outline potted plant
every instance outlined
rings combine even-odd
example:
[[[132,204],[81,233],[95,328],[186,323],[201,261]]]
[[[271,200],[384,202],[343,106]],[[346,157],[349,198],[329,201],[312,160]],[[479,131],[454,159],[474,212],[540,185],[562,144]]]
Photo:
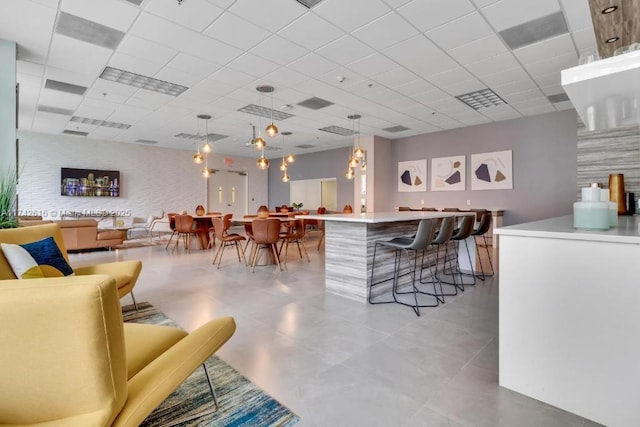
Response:
[[[292,203],[292,207],[297,210],[298,212],[300,208],[303,207],[303,203],[302,202],[294,203],[296,202]]]
[[[16,207],[17,203],[17,173],[15,169],[9,169],[0,173],[0,229],[10,228],[14,228],[18,227]]]

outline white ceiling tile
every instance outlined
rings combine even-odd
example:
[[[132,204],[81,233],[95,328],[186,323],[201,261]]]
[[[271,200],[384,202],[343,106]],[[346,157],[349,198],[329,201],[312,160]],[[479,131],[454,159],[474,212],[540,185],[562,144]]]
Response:
[[[111,58],[108,63],[109,66],[119,69],[147,76],[152,76],[160,70],[163,66],[162,64],[151,62],[132,56],[116,52]]]
[[[435,87],[431,84],[423,79],[416,79],[412,81],[405,84],[393,87],[393,89],[407,96],[411,96],[417,94],[427,92],[433,90]]]
[[[576,66],[578,62],[578,58],[575,52],[571,52],[539,61],[531,63],[525,65],[526,70],[533,76],[543,75],[551,73],[557,70],[562,70]]]
[[[408,69],[420,76],[428,76],[452,69],[460,67],[450,56],[445,53],[437,46],[421,34],[384,50],[383,53]]]
[[[225,67],[213,73],[209,78],[213,80],[231,85],[238,86],[242,86],[247,84],[255,79],[255,77],[235,69],[227,68]]]
[[[92,75],[97,75],[101,73],[113,52],[112,50],[104,48],[75,39],[58,34],[54,34],[48,64],[58,68],[70,70],[77,73]],[[75,82],[68,83],[79,84]]]
[[[346,35],[317,50],[317,53],[333,61],[338,64],[345,64],[359,59],[374,53],[374,50],[350,35]]]
[[[219,65],[187,54],[182,53],[179,54],[167,64],[168,67],[185,72],[198,78],[204,78],[221,68]]]
[[[208,2],[217,6],[221,8],[225,9],[232,5],[236,0],[207,0]]]
[[[397,68],[397,64],[380,54],[376,53],[351,63],[347,64],[347,68],[366,76],[371,76],[385,72]]]
[[[58,134],[62,132],[65,128],[68,121],[64,121],[59,119],[51,118],[51,116],[56,116],[53,114],[45,115],[38,111],[34,120],[31,130],[38,132],[52,134]],[[42,114],[45,117],[37,117]]]
[[[308,10],[299,3],[286,0],[254,1],[255,0],[237,0],[229,9],[229,11],[261,27],[274,32],[278,31],[290,22],[302,15]]]
[[[219,16],[223,13],[222,9],[204,0],[188,0],[179,4],[175,1],[151,1],[146,4],[145,11],[169,20],[198,32],[201,32]],[[78,2],[84,0],[74,0]]]
[[[127,54],[128,55],[151,62],[157,63],[164,65],[177,55],[178,50],[147,40],[128,34],[123,40],[118,48],[117,53]]]
[[[509,69],[496,73],[484,76],[480,79],[489,87],[491,87],[505,84],[510,82],[526,80],[530,79],[530,77],[526,71],[521,67],[517,67]]]
[[[86,98],[90,99],[101,100],[106,99],[111,102],[118,103],[123,103],[130,97],[127,95],[122,95],[113,93],[109,93],[104,90],[99,89],[94,87],[89,89],[85,94]]]
[[[545,96],[547,96],[559,94],[564,93],[564,90],[561,84],[556,84],[558,85],[554,85],[543,87],[541,89]]]
[[[154,110],[158,108],[163,105],[165,105],[173,99],[173,97],[169,95],[162,94],[155,92],[145,90],[141,90],[133,96],[127,100],[125,104],[130,106],[143,108],[147,109]]]
[[[28,61],[18,60],[16,62],[16,67],[17,73],[25,75],[29,75],[33,76],[42,77],[44,74],[45,69],[44,65]]]
[[[49,89],[43,89],[40,93],[39,104],[42,105],[57,107],[66,109],[75,110],[79,106],[82,101],[83,97],[82,96],[53,90]]]
[[[477,40],[467,44],[448,51],[451,56],[461,63],[465,65],[480,61],[486,58],[496,56],[508,52],[508,51],[501,39],[497,35],[492,35]]]
[[[316,76],[315,78],[324,82],[343,89],[347,91],[349,87],[353,85],[370,79],[344,67],[337,67],[324,74]],[[338,79],[340,76],[343,80],[341,83]]]
[[[561,73],[559,70],[548,74],[540,75],[535,76],[534,79],[540,87],[555,85],[561,85]]]
[[[463,80],[469,80],[474,78],[473,75],[466,70],[460,67],[448,71],[443,73],[436,74],[429,76],[428,81],[437,87],[445,86],[450,85]]]
[[[482,9],[482,12],[492,26],[499,31],[551,14],[560,10],[558,0],[539,0],[533,1],[511,0],[503,0],[486,7]]]
[[[97,79],[93,85],[93,88],[100,91],[104,93],[118,95],[121,97],[130,97],[138,91],[137,87],[114,82],[102,79]]]
[[[529,107],[519,106],[514,106],[515,109],[525,116],[530,116],[548,113],[557,111],[551,104],[546,105],[542,105]]]
[[[292,62],[289,67],[299,72],[312,77],[324,74],[332,70],[338,68],[336,64],[314,53],[310,53],[296,61]]]
[[[9,8],[5,2],[0,18],[0,39],[9,40],[19,40],[18,47],[18,59],[44,64],[46,59],[49,46],[49,42],[56,16],[56,10],[45,6],[25,1],[19,2],[12,2]]]
[[[264,76],[265,79],[274,83],[274,85],[285,86],[297,85],[309,79],[308,76],[291,69],[284,67],[282,67]]]
[[[272,62],[249,53],[245,53],[238,58],[228,64],[229,68],[241,71],[256,77],[261,77],[279,68],[279,65]]]
[[[419,34],[417,30],[407,25],[405,21],[395,12],[391,12],[361,27],[357,30],[352,32],[351,34],[368,45],[379,50],[384,49],[397,43]],[[384,31],[380,30],[384,27]]]
[[[194,56],[214,62],[223,65],[237,57],[242,52],[236,48],[175,24],[164,19],[147,13],[142,13],[131,29],[131,33],[138,36],[190,54]]]
[[[374,81],[380,84],[384,85],[388,87],[394,87],[403,85],[413,81],[419,77],[416,74],[404,68],[400,67],[397,67],[392,70],[377,74],[371,77]]]
[[[40,77],[28,74],[25,74],[18,72],[16,77],[17,81],[20,85],[21,88],[26,87],[31,87],[39,89],[42,85],[43,81],[42,77]]]
[[[500,96],[502,97],[511,94],[525,91],[535,89],[537,88],[536,84],[531,80],[511,82],[505,84],[492,87],[492,90]]]
[[[432,29],[464,15],[472,12],[476,9],[469,0],[432,0],[428,1],[420,0],[415,0],[398,9],[399,13],[421,31],[426,31]]]
[[[75,116],[83,117],[88,118],[99,120],[106,120],[112,114],[113,114],[117,107],[115,103],[113,108],[106,107],[102,107],[96,106],[99,105],[109,105],[106,103],[101,103],[95,102],[97,105],[90,105],[95,103],[91,100],[85,99],[75,112]]]
[[[512,51],[515,55],[524,65],[549,58],[551,56],[558,56],[567,53],[575,53],[575,49],[570,34],[564,34],[559,36],[549,39],[514,50]]]
[[[440,89],[434,89],[427,92],[418,93],[411,96],[411,98],[427,106],[429,106],[445,99],[452,99],[451,95],[445,92]]]
[[[188,87],[192,87],[200,81],[201,81],[201,77],[197,77],[184,71],[175,69],[170,67],[163,67],[160,71],[153,75],[153,78],[180,85]]]
[[[236,88],[227,84],[210,79],[206,79],[193,86],[193,91],[200,91],[205,93],[211,98],[215,98],[220,96],[224,96],[236,90]]]
[[[574,109],[575,108],[571,101],[563,101],[565,102],[556,103],[552,105],[559,111],[568,110]]]
[[[473,78],[474,79],[466,80],[450,84],[442,87],[445,91],[455,96],[487,88],[487,85],[477,79]]]
[[[109,2],[102,0],[63,0],[61,6],[61,10],[68,13],[85,19],[123,32],[127,31],[137,16],[140,12],[139,8],[132,4],[127,2]]]
[[[254,24],[231,13],[227,12],[209,26],[203,33],[208,36],[241,49],[246,50],[251,48],[270,36],[270,32]]]
[[[310,50],[314,50],[344,35],[344,32],[335,26],[313,13],[306,13],[288,25],[278,32],[282,36]]]
[[[350,32],[387,13],[391,10],[390,8],[379,0],[351,0],[347,1],[341,0],[325,0],[313,8],[315,13],[346,31]]]
[[[571,0],[560,0],[561,5],[563,10],[569,27],[573,32],[581,29],[592,29],[593,25],[591,17],[589,4],[588,2]]]
[[[511,53],[504,53],[502,54],[485,58],[479,61],[467,64],[464,65],[469,71],[480,78],[484,76],[494,74],[507,69],[517,68],[522,66],[520,64]]]
[[[479,8],[482,8],[494,3],[495,3],[501,0],[472,0],[475,5]]]
[[[573,38],[579,51],[580,52],[596,50],[597,48],[597,44],[594,31],[592,28],[587,28],[585,29],[579,30],[573,33]]]
[[[264,58],[281,65],[285,65],[304,56],[309,51],[277,35],[273,35],[253,48],[250,52],[256,55]]]
[[[508,104],[512,104],[527,101],[532,99],[541,98],[545,97],[545,94],[538,89],[532,89],[530,90],[506,95],[502,97]]]
[[[436,28],[425,33],[428,38],[445,50],[449,50],[469,43],[473,41],[493,34],[493,30],[479,13],[474,12]]]
[[[119,123],[125,123],[136,122],[141,120],[153,113],[153,111],[146,109],[137,107],[133,107],[129,105],[121,105],[107,120]]]

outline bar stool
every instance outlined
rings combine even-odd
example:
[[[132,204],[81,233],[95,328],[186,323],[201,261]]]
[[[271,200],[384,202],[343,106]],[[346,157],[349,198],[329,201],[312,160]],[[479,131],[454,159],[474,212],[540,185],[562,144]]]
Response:
[[[419,291],[421,293],[437,297],[439,302],[445,303],[443,296],[456,296],[458,287],[455,281],[455,276],[453,276],[454,293],[444,293],[442,286],[443,283],[448,284],[453,284],[448,282],[442,281],[439,270],[440,258],[440,247],[444,246],[444,257],[442,261],[443,266],[442,270],[445,271],[449,262],[449,268],[452,269],[451,262],[451,257],[449,253],[448,247],[454,231],[455,220],[455,216],[449,216],[441,219],[441,223],[438,233],[431,241],[430,246],[435,247],[435,256],[432,262],[427,261],[427,267],[425,266],[425,257],[427,251],[423,252],[421,267],[420,278],[419,282],[422,284],[433,284],[434,288],[434,293]],[[423,279],[423,272],[426,267],[431,271],[431,280],[427,280]],[[439,284],[440,292],[438,293],[435,288],[435,283]]]
[[[463,291],[465,285],[471,286],[476,284],[476,277],[473,268],[473,264],[468,249],[468,244],[466,239],[471,236],[475,220],[475,216],[467,215],[463,217],[458,229],[454,231],[451,241],[456,242],[454,246],[454,254],[456,261],[455,271],[457,272],[461,280],[460,285],[456,284],[453,269],[451,271],[452,277],[454,277],[454,283],[447,282],[443,282],[449,284],[455,284],[457,288]],[[471,266],[472,271],[470,275],[473,277],[473,282],[469,283],[464,283],[462,276],[464,273],[460,270],[459,259],[459,253],[458,248],[461,243],[459,242],[464,242],[467,252],[470,268]]]
[[[490,254],[486,235],[490,229],[492,220],[492,216],[490,212],[484,212],[482,215],[477,229],[475,229],[471,232],[471,236],[474,236],[474,242],[476,246],[476,254],[478,254],[478,258],[480,265],[481,275],[475,274],[479,279],[484,281],[486,277],[490,277],[494,275],[494,271],[491,259],[491,254]],[[485,274],[484,268],[482,263],[482,259],[479,255],[479,247],[477,242],[477,238],[482,236],[487,255],[491,270],[491,274]]]
[[[437,306],[439,302],[437,298],[434,304],[419,304],[418,299],[418,290],[416,286],[416,274],[418,253],[426,248],[433,239],[435,221],[432,219],[422,219],[419,223],[417,232],[415,237],[397,237],[390,240],[379,240],[375,242],[372,264],[368,300],[372,304],[380,304],[395,303],[407,306],[413,309],[417,316],[421,316],[419,308],[424,307],[433,307]],[[395,254],[394,261],[394,269],[393,276],[374,283],[374,278],[375,262],[378,246],[384,246],[394,249]],[[373,287],[387,282],[392,280],[392,296],[393,300],[377,301],[372,300]],[[411,290],[407,292],[398,292],[398,286],[399,278],[406,275],[411,275]],[[400,275],[401,260],[403,252],[406,255],[409,271]],[[409,303],[399,300],[397,295],[413,294],[413,303]],[[413,264],[409,251],[413,251]],[[434,284],[434,294],[436,291]]]

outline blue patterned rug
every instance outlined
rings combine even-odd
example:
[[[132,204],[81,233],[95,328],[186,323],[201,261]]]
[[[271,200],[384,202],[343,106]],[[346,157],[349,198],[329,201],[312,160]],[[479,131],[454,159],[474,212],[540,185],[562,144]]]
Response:
[[[143,422],[140,426],[203,426],[220,427],[224,426],[235,427],[286,427],[297,424],[299,417],[268,395],[215,355],[206,361],[206,365],[217,394],[219,409],[215,412],[212,398],[203,369],[198,369]],[[148,303],[144,302],[139,304],[140,312],[135,312],[132,305],[123,307],[123,315],[125,322],[144,323],[178,327],[175,323]]]

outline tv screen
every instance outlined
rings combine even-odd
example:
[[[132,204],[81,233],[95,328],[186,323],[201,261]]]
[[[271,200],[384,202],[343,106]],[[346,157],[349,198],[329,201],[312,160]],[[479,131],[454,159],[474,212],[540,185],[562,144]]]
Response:
[[[61,196],[68,196],[103,197],[119,197],[120,193],[120,171],[111,171],[87,169],[61,168]]]

